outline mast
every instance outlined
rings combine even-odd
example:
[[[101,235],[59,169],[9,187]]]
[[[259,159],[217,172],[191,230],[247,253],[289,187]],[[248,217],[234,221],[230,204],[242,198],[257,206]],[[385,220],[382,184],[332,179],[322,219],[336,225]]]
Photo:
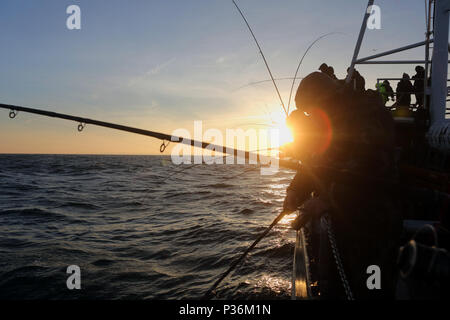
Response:
[[[425,110],[427,110],[428,106],[427,98],[429,70],[430,39],[431,33],[431,25],[432,13],[431,11],[433,0],[428,0],[428,11],[426,5],[425,7],[426,13],[427,11],[426,20],[426,30],[425,53],[425,70],[424,74],[423,99],[423,105]]]
[[[345,82],[349,83],[352,77],[354,70],[354,66],[358,56],[367,26],[367,21],[371,13],[369,10],[373,4],[375,0],[369,0],[361,27],[359,34],[359,36],[356,44],[349,71]]]
[[[434,45],[432,57],[431,76],[431,93],[430,122],[432,129],[440,123],[445,122],[446,100],[447,94],[448,53],[449,22],[450,0],[435,0],[435,7],[434,26],[433,31]]]

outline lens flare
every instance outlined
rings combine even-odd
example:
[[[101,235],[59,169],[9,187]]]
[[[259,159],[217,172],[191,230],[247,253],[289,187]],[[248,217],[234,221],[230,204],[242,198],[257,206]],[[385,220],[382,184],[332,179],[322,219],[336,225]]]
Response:
[[[279,140],[278,143],[275,140],[273,143],[273,147],[280,147],[288,143],[290,143],[294,141],[294,139],[293,134],[291,130],[286,124],[286,115],[281,111],[274,111],[269,114],[271,120],[271,124],[273,127],[273,129],[278,131]]]

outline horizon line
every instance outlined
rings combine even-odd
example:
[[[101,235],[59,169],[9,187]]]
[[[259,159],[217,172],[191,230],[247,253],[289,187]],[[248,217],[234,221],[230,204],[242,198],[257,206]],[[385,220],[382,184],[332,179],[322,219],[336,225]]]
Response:
[[[3,155],[82,155],[103,156],[159,156],[157,155],[164,156],[171,156],[167,154],[159,154],[155,153],[149,154],[137,154],[117,153],[118,154],[110,153],[24,153],[26,152],[20,153],[16,153],[0,152],[0,156]]]

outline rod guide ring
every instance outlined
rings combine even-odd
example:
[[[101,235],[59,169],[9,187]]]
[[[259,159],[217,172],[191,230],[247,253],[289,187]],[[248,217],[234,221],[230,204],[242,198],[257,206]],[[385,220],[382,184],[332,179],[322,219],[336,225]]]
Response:
[[[17,116],[18,112],[16,110],[12,109],[11,109],[9,113],[9,118],[12,119],[13,119]]]
[[[164,152],[169,144],[170,144],[170,141],[166,142],[168,143],[166,145],[164,139],[160,147],[160,152],[163,153],[164,153]]]
[[[77,128],[79,132],[82,132],[85,126],[85,124],[84,123],[80,123]]]

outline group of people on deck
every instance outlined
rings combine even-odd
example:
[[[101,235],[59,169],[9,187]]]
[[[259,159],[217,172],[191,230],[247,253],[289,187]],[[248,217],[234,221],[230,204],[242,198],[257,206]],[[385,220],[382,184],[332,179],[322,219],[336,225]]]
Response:
[[[403,73],[402,79],[398,82],[395,93],[388,80],[383,80],[385,81],[376,84],[376,88],[382,98],[384,105],[389,101],[389,99],[396,102],[398,106],[411,106],[411,95],[414,94],[416,99],[415,107],[419,108],[424,106],[424,92],[425,70],[422,66],[416,66],[415,68],[416,74],[411,78],[407,73]],[[357,70],[355,69],[352,75],[351,82],[356,91],[365,91],[365,80]],[[319,68],[320,71],[335,80],[343,81],[345,80],[338,80],[334,72],[333,67],[329,66],[325,63],[322,63]],[[349,69],[348,67],[347,72],[348,74]]]
[[[356,69],[355,69],[352,75],[351,82],[353,86],[356,91],[364,91],[365,89],[365,80]],[[320,71],[328,76],[334,80],[338,80],[339,82],[343,82],[346,80],[339,80],[334,73],[334,69],[332,66],[328,66],[326,63],[322,63],[319,68]],[[347,68],[347,73],[349,72],[350,68]]]
[[[416,107],[422,107],[424,100],[424,87],[426,75],[425,74],[425,69],[421,66],[416,66],[415,70],[416,74],[411,78],[414,82],[412,86],[409,80],[409,76],[406,74],[403,75],[404,80],[402,80],[399,84],[403,82],[408,85],[405,89],[401,88],[403,90],[400,92],[405,92],[404,95],[403,100],[398,103],[401,105],[410,105],[411,101],[410,95],[411,91],[415,94],[416,102]],[[405,90],[408,89],[409,93]]]
[[[402,79],[398,82],[396,90],[397,99],[397,105],[402,106],[411,106],[411,94],[415,95],[416,100],[415,107],[423,107],[424,97],[424,92],[425,70],[422,66],[416,66],[415,70],[416,74],[411,78],[407,73],[403,73]],[[389,99],[390,96],[393,102],[395,100],[393,92],[388,80],[384,80],[383,83],[377,84],[377,88],[382,97],[385,104]],[[413,82],[412,84],[411,79]]]
[[[395,92],[387,79],[376,84],[376,90],[367,89],[364,77],[356,70],[347,69],[347,77],[341,80],[335,75],[333,67],[323,63],[318,68],[320,72],[313,72],[302,79],[295,95],[295,109],[288,115],[287,122],[293,133],[293,142],[283,151],[286,156],[299,161],[297,173],[287,188],[283,206],[283,213],[297,212],[297,217],[291,225],[296,231],[303,227],[307,230],[308,239],[307,254],[314,263],[309,266],[315,283],[320,290],[320,298],[345,298],[367,299],[371,298],[390,299],[395,298],[398,273],[397,259],[403,228],[401,195],[395,190],[400,182],[398,174],[398,137],[403,138],[396,129],[394,114],[384,105],[391,99],[397,107],[411,107],[411,95],[415,94],[415,120],[420,119],[420,114],[425,113],[424,102],[428,101],[430,95],[424,96],[425,84],[431,85],[423,66],[415,66],[416,75],[410,77],[406,72],[398,82]],[[378,266],[383,273],[379,290],[370,290],[367,286],[367,268],[370,264]],[[338,250],[341,260],[336,256]]]

